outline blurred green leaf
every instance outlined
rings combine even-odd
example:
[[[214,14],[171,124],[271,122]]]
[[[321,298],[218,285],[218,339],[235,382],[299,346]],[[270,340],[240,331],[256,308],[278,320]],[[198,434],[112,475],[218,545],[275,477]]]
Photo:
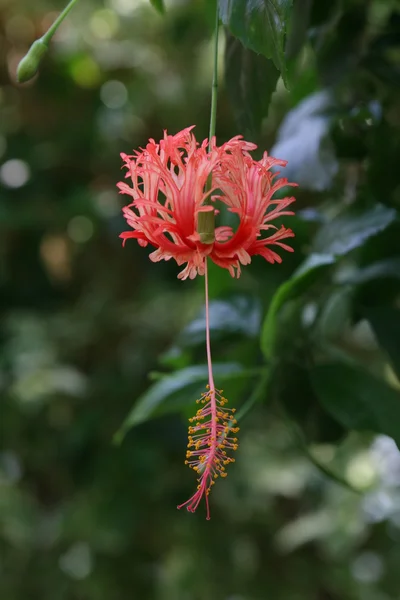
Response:
[[[398,90],[400,87],[400,77],[399,60],[400,40],[399,36],[400,24],[400,14],[398,8],[392,12],[392,13],[382,33],[374,38],[369,48],[369,52],[363,57],[362,66],[372,72],[374,76],[378,78],[389,86]]]
[[[339,2],[327,28],[322,26],[317,37],[315,35],[315,43],[318,66],[324,85],[331,86],[338,83],[353,72],[363,53],[364,45],[365,28],[367,23],[367,10],[368,4],[364,2],[358,2],[353,6],[348,6],[345,11]]]
[[[273,297],[263,324],[261,335],[261,347],[265,357],[270,361],[273,357],[277,338],[279,334],[280,322],[279,324],[278,313],[285,302],[301,294],[323,273],[336,261],[332,255],[324,255],[312,254],[303,264],[288,281],[282,284],[275,293]]]
[[[338,163],[330,137],[331,113],[334,106],[334,100],[331,93],[326,90],[322,90],[306,97],[286,115],[279,129],[276,143],[271,150],[271,154],[288,161],[288,165],[283,169],[283,174],[290,181],[295,181],[301,188],[318,191],[322,191],[329,188],[338,170]]]
[[[367,283],[376,279],[400,279],[400,257],[393,257],[378,261],[359,269],[353,273],[351,273],[343,280],[346,282],[357,284]]]
[[[400,445],[400,394],[383,382],[363,370],[348,365],[337,363],[316,366],[311,369],[311,381],[317,395],[323,407],[346,428],[361,431],[369,431],[386,434],[391,437]]]
[[[228,33],[225,48],[225,78],[228,95],[234,111],[236,121],[239,129],[246,136],[253,136],[259,133],[262,121],[267,116],[272,95],[274,93],[279,76],[279,72],[270,59],[266,59],[263,55],[259,55],[244,47],[240,41]]]
[[[150,0],[151,5],[161,14],[164,15],[166,11],[165,10],[164,0]]]
[[[281,73],[283,80],[287,85],[286,65],[284,53],[286,32],[292,6],[292,0],[220,0],[220,13],[222,22],[234,36],[238,38],[247,48],[272,60]]]
[[[311,9],[313,2],[312,0],[296,0],[293,5],[290,21],[289,32],[287,37],[286,50],[286,58],[289,60],[296,58],[302,48],[307,37],[307,32],[311,15]]]
[[[388,306],[381,306],[377,307],[373,307],[363,310],[363,313],[370,323],[380,345],[386,353],[392,364],[395,371],[400,379],[400,310]]]
[[[329,296],[324,303],[317,321],[316,329],[319,336],[324,339],[334,339],[338,338],[343,334],[343,330],[349,325],[352,307],[352,302],[354,291],[353,287],[348,285],[344,285],[331,291]]]
[[[208,378],[208,370],[207,365],[195,365],[165,376],[154,383],[137,401],[115,437],[116,443],[121,441],[129,429],[152,418],[179,411],[191,404],[195,407],[195,402],[206,389]],[[259,374],[259,369],[246,369],[237,363],[217,363],[213,365],[214,378],[219,384],[228,380],[253,377]]]
[[[344,255],[353,250],[359,247],[368,239],[376,235],[386,229],[396,219],[396,210],[377,204],[365,212],[350,210],[342,214],[330,221],[319,230],[314,242],[314,252],[327,253],[339,256]]]
[[[324,411],[317,399],[310,380],[310,373],[305,364],[301,364],[301,357],[299,352],[298,362],[284,362],[279,365],[278,375],[276,379],[277,391],[277,397],[284,416],[287,420],[292,422],[292,427],[298,427],[299,431],[303,437],[305,443],[334,443],[344,436],[344,429],[340,424]],[[286,376],[290,371],[290,377]]]
[[[400,154],[400,134],[398,128],[394,128],[386,119],[382,119],[374,129],[371,136],[369,148],[369,159],[367,173],[367,191],[372,198],[381,198],[384,203],[388,204],[394,200],[398,183],[398,160],[397,158]]]
[[[252,338],[256,337],[259,333],[261,321],[261,305],[259,299],[253,296],[247,295],[233,295],[226,299],[218,299],[210,302],[210,331],[212,342],[231,336],[236,336]],[[198,316],[185,327],[178,337],[175,345],[182,347],[191,347],[201,344],[205,344],[205,330],[206,328],[205,309],[202,309]]]

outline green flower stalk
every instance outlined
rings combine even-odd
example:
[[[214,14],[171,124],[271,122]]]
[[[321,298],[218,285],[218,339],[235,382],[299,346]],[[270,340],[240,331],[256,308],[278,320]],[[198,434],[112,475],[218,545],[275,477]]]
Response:
[[[41,62],[48,49],[49,43],[61,24],[78,0],[71,0],[47,31],[41,38],[35,41],[20,62],[17,68],[17,81],[20,83],[25,83],[34,77],[38,70]]]

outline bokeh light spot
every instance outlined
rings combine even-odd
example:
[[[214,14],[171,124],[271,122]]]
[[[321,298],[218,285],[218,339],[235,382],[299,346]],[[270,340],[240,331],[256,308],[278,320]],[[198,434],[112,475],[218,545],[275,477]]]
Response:
[[[72,77],[79,86],[85,88],[92,88],[97,86],[101,80],[101,72],[99,67],[95,61],[89,56],[82,56],[75,60],[71,65],[70,70]]]
[[[17,14],[10,18],[6,23],[6,34],[7,38],[13,42],[29,42],[33,41],[35,34],[35,30],[32,21],[25,16]]]
[[[384,569],[383,563],[381,557],[374,552],[368,551],[359,555],[354,561],[351,568],[354,578],[365,583],[372,583],[378,581],[382,576]]]
[[[92,552],[88,544],[84,542],[77,542],[70,547],[65,554],[62,555],[59,560],[59,565],[62,571],[74,580],[82,580],[89,576],[92,570],[93,566]]]
[[[102,217],[107,218],[113,217],[119,214],[121,210],[120,201],[119,203],[118,194],[111,190],[104,190],[99,192],[95,198],[95,202],[99,213]]]
[[[100,96],[102,101],[107,107],[111,109],[115,109],[120,108],[125,105],[128,99],[128,94],[126,86],[122,82],[115,80],[110,80],[103,84],[100,91]]]
[[[40,255],[49,276],[61,282],[68,281],[71,276],[70,253],[69,254],[68,240],[64,236],[48,234],[43,237],[40,246]]]
[[[113,37],[117,32],[119,27],[119,19],[115,12],[111,10],[107,9],[103,9],[95,12],[91,18],[89,23],[90,29],[94,36],[100,39],[109,39]]]
[[[26,162],[19,159],[10,159],[3,164],[0,169],[0,181],[6,186],[12,188],[18,188],[24,186],[28,181],[30,177],[30,170],[28,165]]]
[[[346,470],[346,475],[351,484],[358,488],[365,489],[371,486],[377,480],[377,472],[369,453],[360,453],[352,458],[348,464]]]
[[[69,236],[71,240],[77,243],[85,243],[92,237],[94,229],[93,224],[91,220],[85,216],[80,215],[71,219],[68,224],[67,231]]]

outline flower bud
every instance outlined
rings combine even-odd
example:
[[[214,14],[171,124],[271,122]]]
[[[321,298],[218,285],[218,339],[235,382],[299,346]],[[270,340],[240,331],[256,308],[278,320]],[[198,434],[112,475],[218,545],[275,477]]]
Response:
[[[42,58],[48,50],[48,45],[41,39],[37,39],[32,45],[27,53],[20,62],[17,68],[17,82],[23,83],[32,79],[38,70]]]

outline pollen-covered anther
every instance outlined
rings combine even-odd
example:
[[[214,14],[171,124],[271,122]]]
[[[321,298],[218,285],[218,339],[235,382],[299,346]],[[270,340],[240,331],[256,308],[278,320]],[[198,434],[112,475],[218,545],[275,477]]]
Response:
[[[202,394],[201,401],[205,405],[197,411],[195,417],[191,417],[190,423],[195,422],[195,425],[189,425],[188,447],[194,450],[188,450],[186,456],[189,460],[184,463],[199,474],[197,491],[190,499],[179,507],[186,506],[190,513],[195,511],[203,496],[206,498],[207,512],[207,518],[209,518],[208,496],[212,487],[219,476],[226,477],[226,467],[235,460],[228,455],[226,451],[232,451],[237,449],[236,438],[229,437],[230,432],[239,428],[231,426],[237,422],[232,417],[232,409],[227,408],[221,409],[222,404],[228,401],[222,395],[222,390],[208,388],[208,392]]]

